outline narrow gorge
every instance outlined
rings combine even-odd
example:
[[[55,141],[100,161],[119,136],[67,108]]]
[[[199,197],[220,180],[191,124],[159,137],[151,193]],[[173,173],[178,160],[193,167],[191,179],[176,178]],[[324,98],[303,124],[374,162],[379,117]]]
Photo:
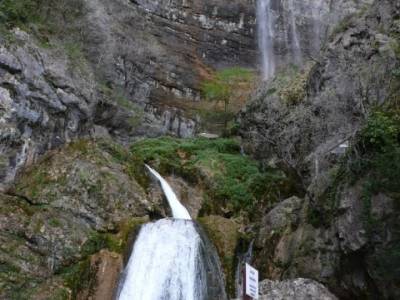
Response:
[[[400,299],[400,2],[393,0],[34,0],[0,0],[0,299],[76,300],[203,300],[242,299],[244,263],[249,263],[259,271],[259,300]]]

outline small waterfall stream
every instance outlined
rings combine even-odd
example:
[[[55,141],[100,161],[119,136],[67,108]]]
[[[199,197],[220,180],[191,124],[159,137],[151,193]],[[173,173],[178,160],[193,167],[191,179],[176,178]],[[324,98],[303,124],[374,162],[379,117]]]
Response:
[[[287,46],[291,48],[291,50],[293,58],[293,62],[298,65],[300,65],[302,61],[302,54],[299,35],[295,18],[295,11],[294,0],[289,0],[288,3],[289,18],[290,24],[290,33],[291,31],[290,42]]]
[[[120,281],[116,299],[121,300],[184,300],[227,299],[225,292],[224,283],[219,260],[214,248],[210,243],[201,229],[191,218],[187,210],[180,202],[170,186],[160,174],[150,167],[146,166],[150,172],[160,183],[173,213],[173,219],[162,219],[156,222],[143,225],[137,238],[130,258]]]
[[[146,166],[147,168],[155,178],[159,181],[164,192],[168,202],[171,208],[173,216],[173,218],[178,219],[182,219],[191,220],[191,218],[188,212],[184,206],[180,203],[176,195],[171,187],[163,177],[157,172],[153,169],[147,165]]]
[[[271,0],[257,0],[257,14],[258,44],[261,54],[261,61],[262,71],[264,79],[267,79],[273,76],[275,72],[275,58],[273,46],[273,40],[275,35],[274,30],[274,25],[275,23],[271,8]]]

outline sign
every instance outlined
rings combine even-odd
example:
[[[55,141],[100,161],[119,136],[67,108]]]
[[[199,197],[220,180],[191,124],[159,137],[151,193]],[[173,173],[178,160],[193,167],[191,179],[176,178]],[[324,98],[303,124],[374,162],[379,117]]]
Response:
[[[245,294],[255,299],[258,299],[259,288],[258,277],[258,271],[248,264],[246,262],[245,273]]]

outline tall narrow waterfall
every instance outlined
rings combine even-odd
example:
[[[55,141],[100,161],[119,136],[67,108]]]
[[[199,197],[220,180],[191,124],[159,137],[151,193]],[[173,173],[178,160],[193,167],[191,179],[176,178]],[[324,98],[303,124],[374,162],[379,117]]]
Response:
[[[298,27],[296,20],[304,9],[305,5],[301,0],[257,0],[257,19],[258,41],[259,50],[261,54],[261,68],[264,79],[268,79],[275,75],[276,70],[282,65],[289,64],[294,64],[300,66],[303,62],[303,52],[300,32],[304,31],[304,28],[308,27],[310,20],[314,24],[314,16],[316,16],[317,9],[312,5],[312,13],[309,17],[305,16],[302,31]],[[311,40],[309,47],[307,44],[307,49],[313,47],[317,43]]]
[[[161,175],[151,168],[147,166],[149,170],[160,183],[170,205],[174,219],[164,219],[143,226],[137,238],[130,258],[121,280],[117,294],[117,299],[122,300],[185,300],[226,299],[223,279],[218,258],[213,247],[199,227],[191,219],[187,210],[179,201],[173,190]]]
[[[274,17],[270,8],[271,4],[271,0],[258,0],[257,5],[257,19],[258,39],[258,43],[259,49],[261,53],[261,59],[262,71],[264,79],[268,79],[274,75],[276,66],[275,65],[275,58],[273,46],[274,30],[274,23],[275,25]]]
[[[290,30],[291,34],[290,39],[290,44],[286,46],[291,47],[291,51],[293,56],[292,61],[296,64],[301,64],[302,60],[302,54],[299,36],[297,28],[297,26],[295,18],[295,11],[294,0],[288,0],[288,12],[290,24]]]

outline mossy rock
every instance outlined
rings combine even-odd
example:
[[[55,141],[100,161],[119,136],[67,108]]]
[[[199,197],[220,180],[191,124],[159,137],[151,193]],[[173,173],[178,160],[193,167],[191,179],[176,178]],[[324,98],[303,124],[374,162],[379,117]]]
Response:
[[[226,286],[228,293],[234,296],[235,286],[235,273],[236,269],[235,258],[236,251],[241,235],[239,231],[241,225],[234,220],[225,218],[220,216],[211,215],[211,216],[202,217],[198,219],[199,223],[203,226],[209,238],[216,248],[222,263],[223,270],[226,277]]]

